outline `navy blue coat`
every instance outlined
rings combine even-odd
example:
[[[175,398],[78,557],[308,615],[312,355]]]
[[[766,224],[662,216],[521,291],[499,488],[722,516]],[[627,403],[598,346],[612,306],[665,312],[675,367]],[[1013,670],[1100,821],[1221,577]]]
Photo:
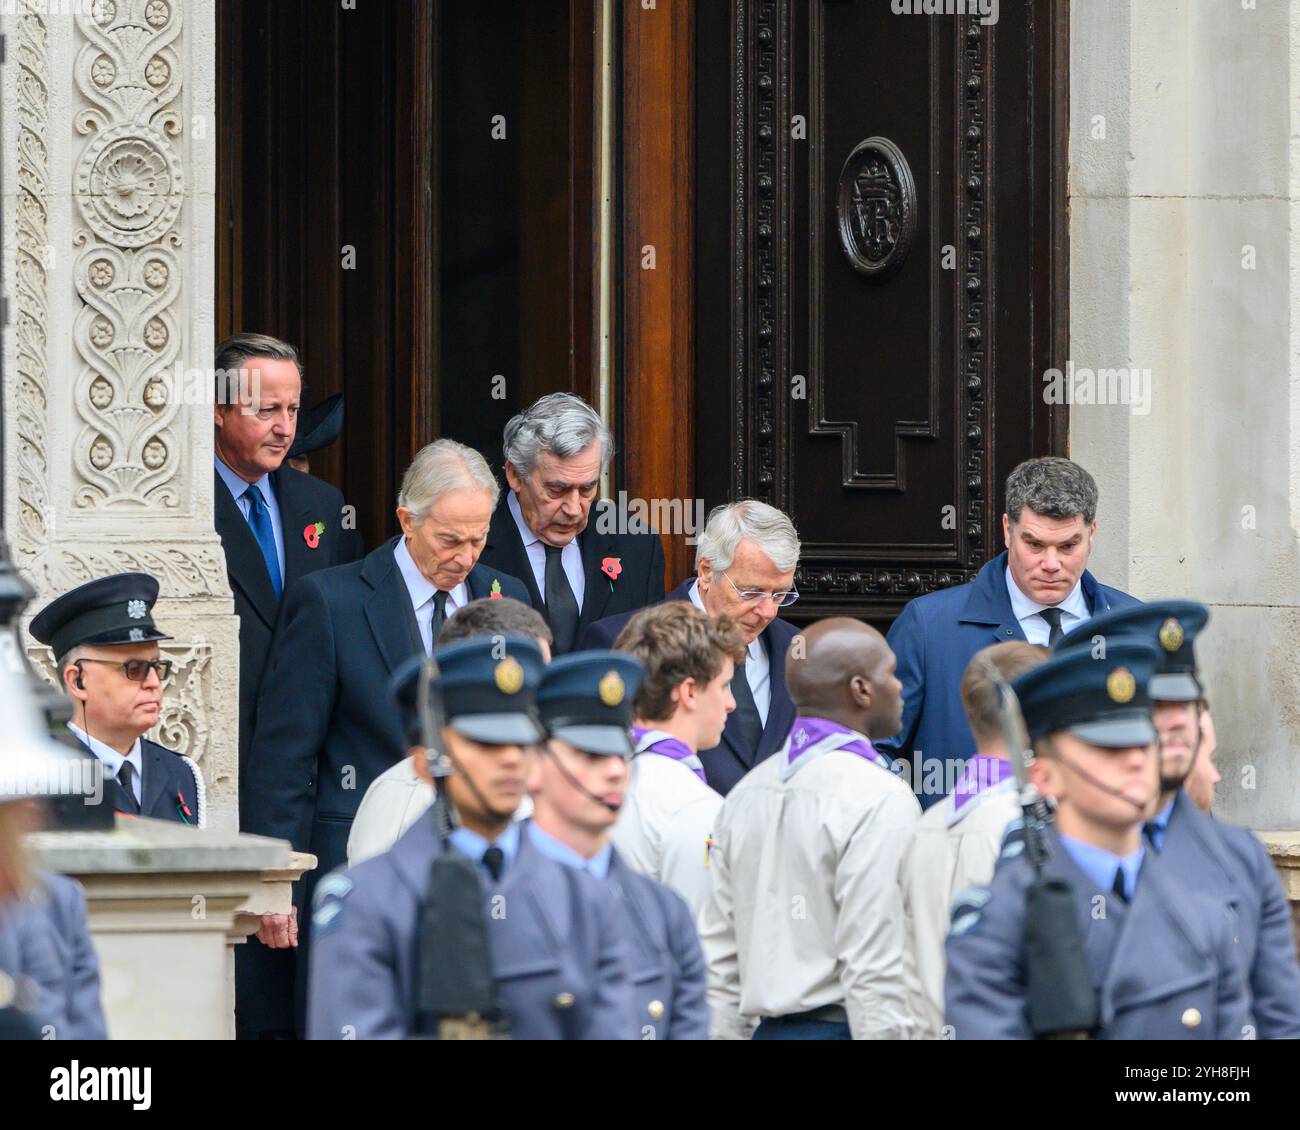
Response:
[[[1053,829],[1044,832],[1049,854],[1046,872],[1065,877],[1074,890],[1080,931],[1100,1006],[1100,1039],[1243,1039],[1249,1030],[1248,998],[1230,923],[1220,902],[1163,866],[1164,861],[1148,849],[1129,905],[1098,889],[1063,849]],[[1034,872],[1018,839],[1010,840],[989,885],[962,893],[954,902],[951,930],[946,943],[945,1022],[956,1039],[1030,1039],[1025,984],[1025,905]]]
[[[1234,937],[1245,972],[1258,1039],[1300,1039],[1300,979],[1292,930],[1290,907],[1265,846],[1248,830],[1227,825],[1200,811],[1185,792],[1178,790],[1160,854],[1161,862],[1186,882],[1227,902],[1234,928]]]
[[[621,898],[632,951],[631,982],[634,1027],[632,1035],[638,1039],[707,1040],[710,1014],[706,1000],[707,971],[692,912],[683,898],[672,889],[631,869],[615,850],[607,878]]]
[[[495,887],[480,873],[492,963],[499,999],[515,1039],[632,1039],[633,1023],[628,941],[615,890],[588,873],[562,865],[537,851],[521,828],[519,853]],[[419,924],[434,856],[444,850],[428,813],[400,838],[390,851],[330,876],[315,902],[307,1032],[312,1039],[402,1039],[414,1032],[419,960]]]
[[[728,716],[720,744],[712,749],[698,751],[709,786],[723,796],[755,765],[775,753],[784,743],[795,718],[795,707],[789,695],[785,679],[785,658],[790,642],[799,633],[796,627],[778,617],[772,621],[760,636],[769,658],[771,695],[768,717],[757,750],[749,748],[741,733],[740,721],[735,712]],[[597,621],[581,636],[576,650],[611,649],[616,638],[635,613],[630,612]],[[693,577],[678,585],[665,600],[688,600]]]
[[[975,747],[958,690],[965,668],[976,652],[994,643],[1026,639],[1011,605],[1005,579],[1008,554],[1004,552],[981,568],[974,581],[911,599],[890,629],[887,639],[897,658],[897,675],[902,684],[904,710],[901,730],[896,736],[874,743],[893,758],[906,757],[913,763],[913,780],[925,784],[925,770],[937,762],[940,787],[917,792],[923,808],[941,800],[955,774],[943,771],[943,762],[957,766],[974,754]],[[1093,614],[1139,602],[1119,590],[1102,585],[1086,569],[1082,576],[1082,592]]]
[[[585,580],[585,591],[576,632],[574,651],[587,627],[603,617],[636,610],[664,599],[665,557],[659,535],[652,532],[602,532],[602,514],[608,512],[609,502],[598,501],[592,507],[587,528],[578,535]],[[522,581],[528,592],[527,602],[544,617],[548,616],[544,597],[538,588],[518,528],[508,508],[508,488],[502,491],[480,561]],[[621,571],[613,581],[601,571],[605,558],[618,558]]]

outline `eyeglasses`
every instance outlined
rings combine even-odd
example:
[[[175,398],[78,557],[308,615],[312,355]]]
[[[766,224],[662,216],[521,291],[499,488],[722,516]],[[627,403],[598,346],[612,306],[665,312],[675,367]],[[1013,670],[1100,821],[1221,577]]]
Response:
[[[799,593],[795,589],[771,592],[760,590],[739,590],[726,572],[722,572],[722,576],[726,579],[739,599],[743,602],[749,604],[761,603],[765,599],[770,599],[776,607],[785,607],[793,604],[799,598]]]
[[[118,667],[128,680],[142,684],[147,678],[150,670],[156,671],[160,682],[167,683],[174,661],[157,659],[149,660],[134,658],[123,662],[91,658],[83,658],[76,661],[77,666],[84,662],[89,662]]]

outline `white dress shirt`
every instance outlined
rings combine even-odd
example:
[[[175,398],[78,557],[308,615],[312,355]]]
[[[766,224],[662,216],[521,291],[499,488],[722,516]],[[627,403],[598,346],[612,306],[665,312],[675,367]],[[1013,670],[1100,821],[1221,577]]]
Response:
[[[138,806],[142,801],[142,774],[143,766],[141,740],[137,738],[125,757],[120,753],[99,740],[89,735],[79,727],[70,722],[66,725],[91,751],[95,756],[103,762],[111,777],[116,780],[124,761],[130,762],[134,771],[132,786],[133,794]]]
[[[891,771],[843,748],[804,752],[785,780],[788,745],[757,765],[727,795],[715,822],[710,867],[712,882],[701,920],[700,936],[708,966],[708,993],[712,1038],[746,1038],[754,1021],[835,1006],[845,1007],[854,1039],[909,1039],[915,1026],[906,1001],[902,902],[898,885],[899,860],[921,813],[910,786]]]
[[[1008,565],[1005,578],[1013,612],[1030,644],[1048,646],[1051,626],[1038,613],[1051,606],[1033,601],[1016,585]],[[1080,580],[1068,596],[1057,607],[1062,611],[1061,628],[1064,633],[1091,616]]]
[[[515,492],[510,490],[507,497],[507,506],[518,528],[538,591],[544,600],[546,592],[545,575],[545,564],[546,560],[545,543],[530,529],[525,521]],[[578,607],[581,613],[585,592],[585,577],[579,540],[576,536],[561,550],[561,563]]]
[[[747,657],[745,665],[746,678],[750,686],[752,695],[764,727],[767,723],[771,700],[770,661],[760,635],[747,645]],[[693,581],[688,593],[690,601],[699,609],[708,613],[698,591],[698,581]]]
[[[285,575],[285,555],[284,532],[278,503],[268,473],[251,484],[263,495],[269,515],[275,540],[282,587]],[[218,457],[214,456],[215,468],[232,495],[245,521],[248,522],[251,505],[250,500],[243,495],[250,485],[241,478]]]
[[[399,539],[394,550],[394,556],[410,597],[426,654],[433,654],[432,619],[434,612],[434,597],[438,591],[437,587],[424,576],[414,561],[404,538]],[[445,618],[450,619],[454,612],[469,602],[467,582],[462,582],[448,592],[445,608]]]

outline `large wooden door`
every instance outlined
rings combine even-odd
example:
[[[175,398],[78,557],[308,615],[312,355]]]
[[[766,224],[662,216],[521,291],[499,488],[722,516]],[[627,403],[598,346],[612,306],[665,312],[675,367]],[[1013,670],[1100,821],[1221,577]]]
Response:
[[[1065,450],[1064,415],[1041,399],[1042,371],[1065,360],[1066,14],[1057,0],[1003,1],[995,26],[974,17],[899,15],[883,0],[736,0],[696,8],[696,482],[708,503],[744,496],[765,499],[790,513],[804,542],[795,620],[840,613],[884,623],[914,595],[967,580],[1001,548],[1002,485],[1010,468],[1026,457]]]

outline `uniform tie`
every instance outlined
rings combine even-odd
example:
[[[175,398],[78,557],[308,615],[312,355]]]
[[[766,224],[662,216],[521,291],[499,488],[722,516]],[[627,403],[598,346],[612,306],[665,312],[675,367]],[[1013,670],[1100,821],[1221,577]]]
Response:
[[[739,723],[742,737],[752,757],[756,756],[763,732],[763,724],[747,676],[747,658],[736,666],[731,683],[732,694],[736,702],[735,714]]]
[[[1159,853],[1162,846],[1163,830],[1159,824],[1153,820],[1143,825],[1143,832],[1146,839],[1154,851]]]
[[[548,623],[554,636],[554,654],[559,655],[566,654],[573,646],[579,615],[577,602],[562,564],[562,548],[544,544],[545,560],[544,584]]]
[[[434,606],[430,627],[430,633],[431,649],[437,646],[437,642],[446,620],[446,607],[448,592],[441,590],[437,590],[432,599]]]
[[[1113,894],[1121,900],[1121,902],[1127,903],[1129,899],[1126,889],[1123,867],[1118,867],[1116,871],[1115,878],[1112,887]]]
[[[125,811],[137,815],[140,811],[140,805],[136,798],[133,782],[135,774],[134,766],[128,761],[124,760],[117,772],[116,779],[125,796]]]
[[[1038,614],[1049,626],[1048,646],[1054,646],[1064,633],[1061,624],[1062,612],[1057,606],[1041,610]]]
[[[243,493],[243,497],[249,502],[248,522],[263,556],[277,599],[281,598],[283,585],[277,548],[269,511],[264,497],[260,489],[254,484],[250,484]]]
[[[504,854],[501,848],[493,844],[484,851],[482,858],[482,862],[489,872],[494,883],[500,880],[504,864]]]

